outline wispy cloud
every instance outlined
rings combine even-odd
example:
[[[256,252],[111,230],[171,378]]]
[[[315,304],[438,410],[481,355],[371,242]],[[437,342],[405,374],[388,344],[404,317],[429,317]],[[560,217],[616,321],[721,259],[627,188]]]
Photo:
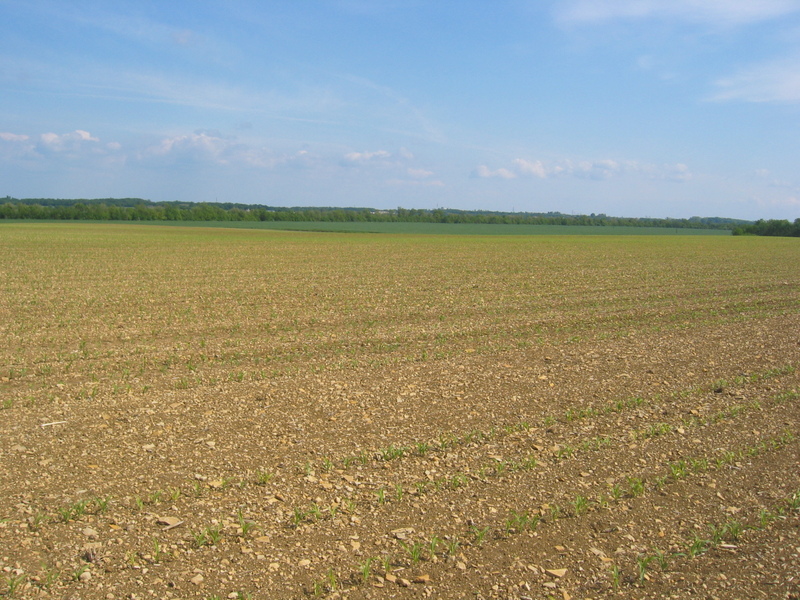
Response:
[[[319,159],[307,150],[300,150],[293,152],[278,152],[266,147],[240,141],[236,137],[224,136],[218,132],[198,130],[192,133],[166,137],[135,154],[139,162],[152,166],[189,165],[204,165],[237,168],[274,169],[280,166],[310,167],[318,163]]]
[[[513,179],[517,177],[517,174],[505,168],[500,168],[493,170],[485,165],[479,165],[472,173],[473,176],[479,178],[490,178],[509,179]]]
[[[611,159],[544,161],[518,158],[514,160],[509,168],[498,168],[493,170],[485,165],[478,166],[473,172],[473,176],[480,178],[514,179],[518,177],[532,177],[540,179],[549,179],[569,176],[582,179],[599,180],[607,180],[627,174],[636,174],[652,179],[683,181],[691,179],[692,175],[688,167],[682,163],[659,165],[630,160],[620,161]]]
[[[710,96],[709,100],[720,101],[738,100],[748,102],[794,103],[800,101],[800,54],[791,57],[750,65],[730,76],[718,79],[714,82],[717,92]]]
[[[596,23],[619,20],[667,18],[692,23],[699,23],[717,26],[722,25],[733,26],[754,23],[777,18],[800,11],[800,1],[796,0],[567,0],[556,5],[556,16],[558,21],[564,24]]]

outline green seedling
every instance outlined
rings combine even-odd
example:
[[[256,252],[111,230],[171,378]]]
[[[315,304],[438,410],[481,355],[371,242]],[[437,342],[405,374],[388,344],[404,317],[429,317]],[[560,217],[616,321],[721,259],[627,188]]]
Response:
[[[240,508],[237,512],[237,520],[243,536],[247,536],[249,532],[256,528],[256,524],[252,520],[248,520],[244,518],[243,513]]]
[[[453,536],[446,541],[447,554],[450,556],[455,556],[457,553],[460,546],[460,542],[457,536]]]
[[[645,489],[645,484],[644,480],[640,478],[630,477],[628,479],[629,491],[632,497],[637,497],[643,494]]]
[[[473,538],[473,544],[478,546],[482,545],[485,537],[491,529],[488,526],[482,529],[475,526],[471,526],[471,531]]]
[[[363,583],[367,583],[371,575],[372,571],[372,564],[377,559],[371,558],[367,558],[363,564],[359,565],[359,570],[361,574],[362,580]]]
[[[574,511],[576,516],[580,516],[588,510],[588,505],[589,503],[588,498],[578,494],[573,502]]]
[[[260,471],[257,476],[256,481],[257,485],[265,485],[271,481],[274,477],[274,473],[266,471]]]
[[[421,559],[424,546],[421,542],[415,542],[410,544],[400,541],[400,545],[404,548],[409,555],[412,565],[416,565]]]

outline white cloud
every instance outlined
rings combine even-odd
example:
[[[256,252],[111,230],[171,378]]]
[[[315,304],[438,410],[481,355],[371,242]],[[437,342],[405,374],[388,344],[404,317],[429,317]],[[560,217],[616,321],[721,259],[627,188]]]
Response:
[[[559,4],[556,9],[556,18],[563,23],[586,23],[633,19],[668,18],[695,23],[701,23],[713,25],[742,25],[777,18],[800,11],[800,0],[567,0]]]
[[[760,102],[793,103],[800,101],[800,56],[793,57],[766,62],[749,66],[728,77],[719,79],[714,83],[719,92],[711,96],[710,100],[723,101],[739,100],[747,102]]]
[[[685,181],[693,177],[687,165],[681,163],[658,165],[636,161],[619,161],[611,159],[587,160],[576,161],[569,159],[547,162],[540,160],[517,159],[513,160],[510,168],[500,168],[493,171],[483,164],[474,169],[473,175],[480,178],[495,178],[512,179],[518,177],[534,177],[540,179],[549,179],[569,176],[582,179],[607,180],[626,174],[637,174],[648,178],[675,181]]]
[[[446,185],[440,180],[427,180],[405,179],[389,179],[386,184],[397,186],[424,187],[433,187],[440,188]]]
[[[480,178],[490,178],[513,179],[517,177],[517,175],[508,169],[500,168],[493,171],[489,169],[486,165],[479,165],[473,173],[474,176]]]
[[[424,179],[433,176],[435,172],[427,170],[418,168],[408,168],[407,173],[411,178],[416,179]]]
[[[280,154],[268,148],[238,141],[235,137],[226,137],[218,132],[198,130],[192,133],[164,138],[138,154],[139,161],[152,164],[201,164],[262,169],[272,169],[282,166],[298,168],[308,168],[318,162],[318,158],[306,150]]]
[[[89,132],[82,130],[76,130],[67,134],[44,133],[39,136],[40,140],[40,148],[54,152],[71,151],[73,152],[79,149],[83,142],[100,142],[99,138],[92,136]]]
[[[0,140],[11,142],[23,142],[28,140],[29,136],[22,134],[15,134],[8,132],[0,132]]]
[[[385,161],[391,158],[391,153],[384,150],[377,150],[379,151],[367,152],[352,152],[345,155],[344,157],[346,161],[354,163],[364,163],[378,161]]]

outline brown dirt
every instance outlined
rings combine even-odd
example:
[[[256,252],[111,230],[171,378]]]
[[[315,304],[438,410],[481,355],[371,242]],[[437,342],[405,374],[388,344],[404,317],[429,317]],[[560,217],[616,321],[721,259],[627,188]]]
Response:
[[[519,241],[513,255],[480,237],[441,247],[427,238],[407,248],[405,238],[345,238],[330,247],[332,237],[217,232],[219,248],[205,238],[125,229],[125,235],[89,228],[60,234],[74,261],[71,273],[52,266],[46,243],[53,230],[31,228],[24,238],[4,239],[28,259],[17,271],[6,267],[3,334],[8,341],[0,365],[0,596],[24,598],[138,599],[218,598],[800,598],[800,333],[800,278],[795,269],[733,241],[707,259],[695,242],[657,247],[661,262],[692,256],[702,273],[690,275],[647,263],[655,247],[607,240],[563,246],[589,269],[581,286],[552,271],[540,292],[517,293],[535,270],[518,259],[522,247],[543,261],[556,261],[539,242]],[[264,243],[273,243],[271,287],[284,280],[293,294],[270,296],[269,325],[261,327],[253,306],[266,278],[244,275]],[[119,251],[133,240],[185,266],[182,274],[155,284],[161,270]],[[196,273],[193,258],[199,253],[225,270]],[[322,258],[330,262],[326,277],[303,280]],[[731,260],[743,274],[738,281],[719,274]],[[276,268],[290,242],[299,256]],[[185,329],[164,314],[186,315]],[[389,267],[398,290],[387,296]],[[41,293],[49,285],[60,289],[51,300]],[[551,296],[546,313],[531,306]],[[494,264],[492,277],[473,265]],[[798,249],[773,251],[795,259]],[[402,268],[400,253],[418,268]],[[634,286],[629,274],[646,272]]]

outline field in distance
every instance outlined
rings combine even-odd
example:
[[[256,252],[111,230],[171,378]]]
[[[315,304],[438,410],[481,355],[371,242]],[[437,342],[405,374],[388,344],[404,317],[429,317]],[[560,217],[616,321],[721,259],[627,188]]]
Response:
[[[795,239],[716,236],[483,236],[384,235],[129,225],[24,223],[0,225],[0,546],[0,597],[110,599],[135,598],[534,598],[793,597],[799,594],[800,550],[800,409],[800,247]]]
[[[241,221],[192,222],[188,221],[156,222],[142,221],[141,224],[193,227],[210,227],[310,231],[350,233],[381,233],[447,235],[669,235],[701,235],[730,236],[732,231],[725,229],[704,229],[624,226],[535,225],[519,224],[478,224],[444,223],[386,222],[270,221],[259,222]]]

